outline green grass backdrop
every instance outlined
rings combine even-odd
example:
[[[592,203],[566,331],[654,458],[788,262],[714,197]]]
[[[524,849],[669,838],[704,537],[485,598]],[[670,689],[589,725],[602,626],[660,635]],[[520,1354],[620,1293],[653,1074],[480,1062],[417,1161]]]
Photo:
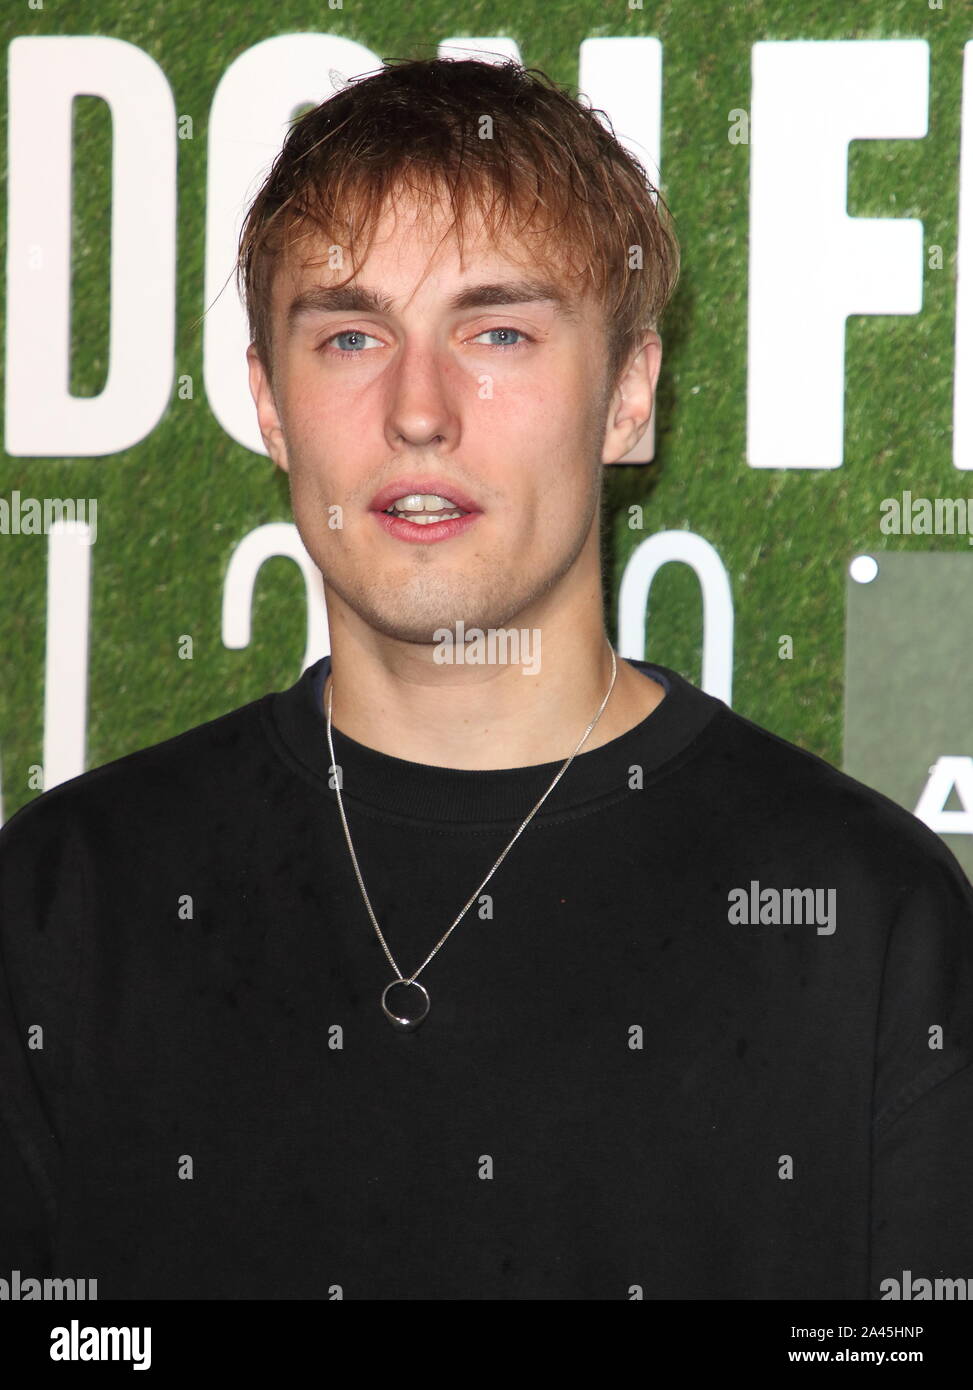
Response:
[[[973,34],[969,10],[955,0],[931,10],[925,0],[759,0],[677,0],[632,10],[621,0],[495,0],[491,3],[346,4],[338,11],[288,0],[198,4],[197,0],[89,0],[82,9],[48,1],[41,10],[7,3],[4,36],[103,33],[137,44],[161,65],[173,88],[177,112],[193,116],[194,139],[179,142],[177,374],[193,378],[194,399],[173,397],[157,429],[137,447],[106,459],[0,459],[0,495],[98,497],[98,543],[94,546],[87,766],[94,766],[190,727],[296,679],[304,646],[305,594],[297,568],[281,558],[265,565],[255,601],[253,645],[228,652],[219,637],[223,575],[235,544],[258,524],[291,519],[285,476],[226,437],[208,408],[202,372],[203,254],[208,112],[214,90],[228,64],[253,43],[277,34],[326,27],[369,45],[380,57],[429,56],[449,36],[505,34],[518,40],[522,59],[577,91],[579,43],[588,36],[656,35],[663,43],[663,188],[677,220],[683,255],[683,278],[662,330],[665,347],[654,464],[607,471],[610,516],[606,579],[613,638],[617,585],[631,549],[651,531],[688,527],[716,546],[730,575],[736,616],[734,708],[840,766],[845,566],[859,549],[968,549],[966,537],[881,536],[878,500],[907,488],[929,497],[967,494],[950,456],[960,98],[963,45]],[[922,141],[855,142],[849,158],[849,213],[922,219],[927,243],[944,247],[943,269],[925,271],[924,307],[920,316],[856,318],[848,324],[845,464],[835,471],[752,471],[745,460],[745,422],[749,148],[727,141],[728,112],[750,105],[750,50],[758,39],[925,38],[931,45],[930,129]],[[2,537],[0,543],[1,743],[6,817],[30,798],[26,769],[42,760],[46,545],[40,537]],[[84,176],[76,180],[72,391],[97,394],[106,371],[111,125],[106,105],[91,97],[78,100],[75,139]],[[701,620],[698,584],[685,566],[668,566],[654,583],[647,655],[700,680]],[[623,509],[634,500],[646,504],[646,532],[630,532]],[[177,660],[177,641],[186,632],[195,638],[195,660]],[[778,659],[778,637],[794,637],[794,659]],[[6,60],[0,155],[6,165]]]

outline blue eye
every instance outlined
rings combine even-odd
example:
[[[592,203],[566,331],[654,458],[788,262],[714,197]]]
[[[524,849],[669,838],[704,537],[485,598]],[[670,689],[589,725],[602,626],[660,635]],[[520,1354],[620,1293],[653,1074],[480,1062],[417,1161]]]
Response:
[[[487,330],[477,336],[477,338],[483,337],[487,334],[497,334],[516,335],[527,342],[533,341],[527,334],[520,330],[510,327],[501,326]],[[524,342],[512,343],[506,342],[491,345],[498,348],[503,349],[519,348],[524,346]]]
[[[333,335],[320,345],[319,351],[324,351],[333,342],[340,338],[346,338],[362,340],[371,337],[360,330],[344,330]],[[341,355],[357,355],[361,348],[337,348],[333,350]],[[376,338],[371,340],[378,341]]]

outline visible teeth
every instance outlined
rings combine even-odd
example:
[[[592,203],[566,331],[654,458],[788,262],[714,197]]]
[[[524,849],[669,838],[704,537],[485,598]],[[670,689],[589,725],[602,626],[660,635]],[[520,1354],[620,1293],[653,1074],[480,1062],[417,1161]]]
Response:
[[[410,515],[404,513],[398,514],[393,510],[393,514],[397,514],[399,518],[418,525],[439,524],[443,521],[459,517],[463,515],[462,511],[445,512],[437,514],[427,513],[421,513]]]
[[[445,510],[455,509],[455,504],[451,500],[440,495],[426,494],[410,494],[396,500],[388,510],[402,512],[437,512]]]

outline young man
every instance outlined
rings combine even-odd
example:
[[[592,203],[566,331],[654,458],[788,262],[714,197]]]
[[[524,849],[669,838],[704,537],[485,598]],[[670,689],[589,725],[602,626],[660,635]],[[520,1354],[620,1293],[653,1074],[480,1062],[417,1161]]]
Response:
[[[973,890],[943,842],[892,802],[736,714],[667,667],[615,658],[604,629],[597,540],[602,466],[622,459],[648,425],[662,353],[656,324],[676,276],[675,241],[641,171],[586,108],[524,69],[435,60],[397,65],[347,87],[297,123],[249,213],[239,252],[251,326],[250,381],[266,449],[289,476],[296,526],[324,578],[332,651],[290,688],[55,788],[15,815],[0,836],[0,907],[6,984],[2,1031],[2,1266],[98,1280],[99,1296],[417,1299],[869,1299],[921,1277],[973,1278]],[[470,629],[482,630],[486,660],[471,660]]]

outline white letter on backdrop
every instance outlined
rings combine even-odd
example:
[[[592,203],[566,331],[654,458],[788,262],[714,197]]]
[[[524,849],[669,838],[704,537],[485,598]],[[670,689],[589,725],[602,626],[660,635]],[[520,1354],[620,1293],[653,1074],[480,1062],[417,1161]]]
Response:
[[[304,574],[307,598],[307,625],[306,646],[302,662],[302,672],[330,651],[330,639],[321,573],[305,549],[296,526],[291,523],[277,522],[262,525],[244,537],[234,551],[225,575],[222,611],[222,641],[227,649],[244,649],[251,642],[253,595],[257,576],[264,562],[273,557],[282,556],[294,561]]]
[[[851,139],[921,138],[928,129],[929,46],[924,40],[761,41],[754,45],[752,56],[747,458],[750,466],[772,468],[837,468],[843,463],[845,319],[852,314],[917,314],[922,307],[923,227],[917,219],[848,217],[847,210],[847,148]]]
[[[959,187],[959,214],[958,223],[953,432],[953,461],[956,469],[973,469],[973,39],[965,44],[964,56]]]
[[[649,610],[649,593],[657,571],[665,564],[674,562],[685,563],[692,568],[700,582],[703,611],[703,651],[701,687],[730,706],[732,695],[734,614],[729,579],[719,554],[710,542],[693,532],[672,530],[659,532],[643,541],[634,551],[627,562],[620,587],[618,612],[619,654],[628,659],[645,660],[645,633]]]
[[[168,81],[154,60],[130,42],[103,36],[16,37],[9,46],[8,214],[5,450],[13,456],[56,457],[99,456],[127,450],[152,432],[168,405],[174,373],[176,193],[175,109]],[[72,114],[75,96],[100,96],[112,110],[111,298],[107,380],[101,394],[86,398],[69,394],[71,259]],[[81,152],[75,178],[83,181],[85,154]]]

